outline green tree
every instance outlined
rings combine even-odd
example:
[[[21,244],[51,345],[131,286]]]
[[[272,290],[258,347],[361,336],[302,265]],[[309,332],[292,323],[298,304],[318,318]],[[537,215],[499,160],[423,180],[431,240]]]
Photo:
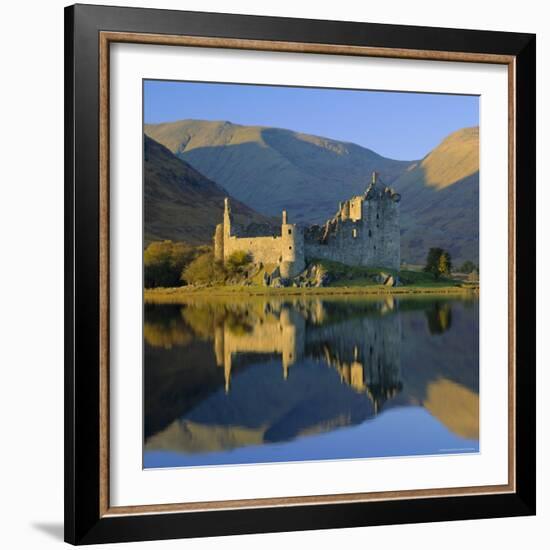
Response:
[[[466,273],[468,274],[473,272],[476,268],[475,264],[472,261],[468,260],[464,262],[460,268],[460,272],[462,273]]]
[[[448,252],[440,248],[435,247],[429,249],[429,250],[424,271],[433,274],[435,279],[439,279],[443,275],[449,275],[452,268],[451,256]]]
[[[439,248],[430,248],[427,257],[426,264],[424,268],[425,272],[433,274],[437,279],[438,273],[439,259],[442,253],[443,253],[443,249]]]
[[[452,267],[451,258],[448,252],[444,251],[439,258],[438,267],[439,275],[450,275]]]
[[[181,274],[181,279],[189,284],[209,284],[224,281],[225,273],[223,267],[219,262],[215,261],[214,256],[212,252],[207,252],[197,257],[185,268]]]
[[[175,286],[180,284],[180,276],[183,269],[200,254],[205,252],[205,247],[193,247],[185,243],[179,242],[175,243],[169,240],[157,241],[150,243],[144,252],[144,283],[146,288],[155,287],[168,287]]]

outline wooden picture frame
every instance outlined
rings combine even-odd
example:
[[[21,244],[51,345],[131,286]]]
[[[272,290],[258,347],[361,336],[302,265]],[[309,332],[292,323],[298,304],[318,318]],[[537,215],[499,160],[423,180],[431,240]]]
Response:
[[[535,35],[526,34],[280,18],[84,5],[75,5],[65,9],[65,427],[65,540],[73,544],[82,544],[405,523],[530,515],[535,514],[535,191],[532,184],[535,180]],[[109,505],[109,49],[115,42],[219,48],[503,64],[509,68],[509,174],[508,189],[509,237],[509,366],[509,475],[507,484],[497,486],[279,498],[123,507]]]

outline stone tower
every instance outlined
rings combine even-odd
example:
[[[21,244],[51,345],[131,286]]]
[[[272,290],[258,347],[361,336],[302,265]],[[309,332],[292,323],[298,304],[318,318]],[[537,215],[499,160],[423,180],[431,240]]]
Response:
[[[282,213],[281,236],[281,262],[279,266],[281,277],[288,279],[294,277],[304,270],[305,266],[304,255],[304,244],[302,231],[294,224],[288,223],[288,217],[285,209]]]
[[[224,262],[225,256],[225,242],[229,239],[231,231],[231,221],[229,200],[226,196],[224,200],[224,214],[222,223],[216,225],[214,240],[214,256],[216,261]]]
[[[382,183],[377,173],[373,172],[371,182],[363,194],[355,196],[341,203],[335,216],[327,221],[322,227],[314,226],[307,229],[305,233],[305,259],[327,259],[349,265],[382,268],[400,269],[400,231],[399,208],[400,195]]]

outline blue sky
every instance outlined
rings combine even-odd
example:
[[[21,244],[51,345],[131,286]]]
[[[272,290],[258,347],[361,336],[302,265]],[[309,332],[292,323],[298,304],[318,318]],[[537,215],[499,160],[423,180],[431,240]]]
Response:
[[[238,124],[272,126],[359,144],[389,158],[411,160],[422,158],[449,134],[458,129],[479,124],[479,96],[467,96],[414,93],[323,89],[233,84],[219,84],[146,80],[144,84],[144,123],[166,122],[184,119],[224,120]]]

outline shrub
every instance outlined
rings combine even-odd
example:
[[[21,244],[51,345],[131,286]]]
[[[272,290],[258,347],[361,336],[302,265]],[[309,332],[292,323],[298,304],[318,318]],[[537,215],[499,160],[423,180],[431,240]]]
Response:
[[[242,251],[235,251],[226,260],[225,264],[227,271],[231,274],[235,274],[241,272],[243,268],[247,265],[251,263],[252,259],[249,253]]]
[[[200,254],[204,252],[205,247],[193,247],[185,243],[179,242],[175,243],[169,240],[157,241],[150,243],[144,252],[144,284],[146,288],[155,287],[168,287],[175,286],[180,284],[180,276],[183,269]]]
[[[225,274],[223,267],[219,262],[215,261],[214,256],[212,252],[207,252],[197,257],[185,268],[181,274],[181,279],[189,284],[208,284],[220,282],[224,280]]]

